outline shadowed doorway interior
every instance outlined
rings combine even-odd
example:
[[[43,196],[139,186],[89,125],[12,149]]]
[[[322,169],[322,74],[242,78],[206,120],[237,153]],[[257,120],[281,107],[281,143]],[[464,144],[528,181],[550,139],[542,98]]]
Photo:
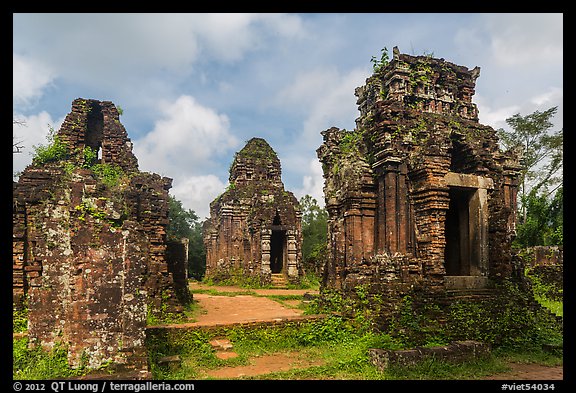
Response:
[[[280,217],[278,211],[273,221],[271,238],[270,239],[270,265],[271,273],[275,274],[282,273],[286,254],[286,230],[282,225]]]
[[[450,187],[449,193],[450,201],[449,208],[447,212],[445,226],[446,245],[445,252],[445,263],[446,275],[451,276],[461,276],[470,275],[471,255],[471,250],[469,204],[470,200],[474,193],[474,189],[454,187]]]

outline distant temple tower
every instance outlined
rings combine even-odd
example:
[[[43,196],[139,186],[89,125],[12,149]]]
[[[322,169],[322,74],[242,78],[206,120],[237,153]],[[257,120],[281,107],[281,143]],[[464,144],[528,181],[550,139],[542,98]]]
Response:
[[[281,178],[281,169],[280,162],[275,152],[263,138],[252,138],[235,156],[230,170],[229,185],[228,189],[210,204],[210,219],[204,223],[204,241],[206,248],[206,277],[219,280],[240,274],[246,277],[259,278],[261,284],[271,283],[273,275],[292,282],[298,281],[300,276],[302,235],[301,230],[301,213],[298,202],[293,193],[285,190]]]
[[[329,215],[328,229],[329,241],[324,286],[350,292],[359,285],[369,284],[372,291],[393,303],[414,288],[422,288],[429,294],[445,294],[447,290],[462,288],[486,288],[490,281],[510,277],[513,273],[511,242],[515,234],[515,220],[518,162],[514,154],[500,151],[495,129],[479,123],[477,107],[471,100],[480,68],[470,69],[440,59],[402,54],[394,47],[393,59],[367,79],[365,85],[355,89],[360,115],[352,132],[333,127],[322,132],[324,142],[317,151],[324,172],[326,205]]]

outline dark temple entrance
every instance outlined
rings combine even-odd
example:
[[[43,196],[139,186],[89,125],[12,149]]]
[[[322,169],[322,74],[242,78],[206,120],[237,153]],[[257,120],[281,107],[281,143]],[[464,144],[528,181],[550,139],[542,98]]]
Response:
[[[444,254],[445,282],[448,288],[463,288],[467,289],[478,288],[486,288],[488,281],[489,250],[488,245],[488,191],[494,188],[492,179],[474,175],[448,172],[445,177],[446,182],[449,187],[449,208],[446,212],[445,231],[445,247]]]
[[[286,255],[286,230],[284,226],[282,226],[281,219],[278,211],[277,211],[273,221],[271,237],[270,242],[270,265],[271,273],[275,274],[283,271],[285,257]]]
[[[281,273],[283,269],[285,256],[286,242],[286,230],[272,230],[270,245],[270,265],[271,273]]]
[[[470,236],[471,232],[469,208],[470,202],[475,190],[468,188],[450,187],[449,194],[450,199],[449,208],[446,215],[445,230],[446,247],[445,248],[445,263],[446,275],[451,276],[465,276],[470,275],[471,257],[471,240]]]

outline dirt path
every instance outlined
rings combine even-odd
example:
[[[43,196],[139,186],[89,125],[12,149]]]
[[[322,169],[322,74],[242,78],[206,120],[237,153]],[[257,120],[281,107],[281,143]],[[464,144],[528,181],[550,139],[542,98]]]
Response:
[[[484,378],[487,380],[540,380],[544,381],[553,380],[563,380],[563,366],[554,366],[550,367],[536,364],[528,364],[510,363],[511,371],[497,374]]]
[[[232,286],[209,286],[194,281],[189,285],[192,291],[197,290],[240,293],[233,296],[212,295],[205,293],[194,293],[194,298],[204,311],[196,317],[196,322],[186,325],[197,326],[210,326],[265,321],[275,321],[302,317],[303,310],[295,308],[303,300],[287,300],[282,303],[262,296],[279,295],[303,296],[307,293],[315,294],[319,291],[295,289],[248,289]],[[250,295],[255,294],[260,296]]]
[[[194,294],[194,298],[204,310],[205,313],[198,315],[195,322],[190,325],[203,326],[208,326],[232,324],[246,322],[252,322],[284,319],[301,316],[303,312],[302,310],[287,308],[283,306],[278,302],[267,298],[246,295],[228,296],[216,296],[198,293]]]
[[[305,368],[323,364],[324,362],[318,359],[310,359],[297,352],[282,353],[255,357],[251,359],[251,364],[245,366],[227,367],[206,371],[205,374],[208,377],[218,379],[225,379],[256,376],[276,372]]]
[[[210,326],[261,321],[270,321],[294,318],[301,318],[303,311],[299,309],[285,306],[274,300],[261,296],[279,295],[302,295],[306,293],[317,294],[319,291],[305,290],[271,289],[248,289],[231,286],[210,286],[194,282],[190,284],[190,290],[214,290],[220,292],[246,293],[233,296],[221,296],[202,293],[194,293],[194,299],[198,301],[204,312],[198,315],[195,322],[187,325],[194,326]],[[296,368],[305,368],[322,364],[321,360],[306,358],[303,354],[296,352],[258,356],[252,359],[250,364],[245,366],[229,367],[206,371],[205,376],[212,378],[221,379],[236,378],[244,376],[255,376],[278,371],[285,371]],[[563,366],[549,367],[540,365],[511,363],[512,371],[496,374],[483,379],[490,380],[563,380]],[[253,293],[260,296],[249,295]]]

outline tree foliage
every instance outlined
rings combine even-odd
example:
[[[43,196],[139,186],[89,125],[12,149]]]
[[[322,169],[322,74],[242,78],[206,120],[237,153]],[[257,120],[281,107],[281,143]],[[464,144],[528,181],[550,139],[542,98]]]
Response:
[[[45,145],[33,145],[34,152],[32,164],[39,166],[43,165],[47,163],[60,161],[68,158],[69,152],[67,147],[59,138],[54,128],[49,125],[49,131],[47,138],[48,143]]]
[[[305,268],[310,269],[315,273],[318,273],[322,264],[322,257],[326,254],[327,240],[327,223],[328,215],[326,210],[319,206],[316,199],[309,195],[305,195],[299,201],[302,212],[302,233],[303,237],[302,252],[303,260]]]
[[[557,112],[557,107],[552,107],[542,112],[538,110],[531,114],[524,116],[517,114],[505,120],[510,127],[512,131],[498,130],[498,135],[505,148],[520,152],[519,204],[518,235],[515,244],[526,247],[540,245],[558,245],[563,243],[563,187],[563,129],[556,131],[549,131],[553,126],[551,119]]]
[[[197,215],[193,210],[184,208],[181,201],[170,195],[169,198],[169,220],[167,232],[168,237],[172,239],[180,239],[185,238],[189,239],[188,269],[189,275],[197,279],[201,279],[204,274],[206,261],[205,262],[206,253],[202,237],[202,225]]]
[[[374,56],[372,56],[370,62],[371,62],[373,67],[373,71],[376,73],[378,72],[389,64],[389,60],[388,49],[385,47],[381,49],[381,55],[380,59],[378,59]]]
[[[533,191],[539,192],[540,190],[551,193],[562,184],[563,156],[563,130],[549,132],[553,126],[551,119],[557,111],[556,106],[542,112],[538,111],[525,116],[517,114],[505,120],[510,127],[512,131],[498,130],[498,135],[505,148],[519,150],[521,153],[520,194],[525,197]]]
[[[542,245],[546,246],[551,245],[563,245],[563,188],[561,187],[556,192],[553,198],[549,198],[543,193],[538,194],[534,191],[527,195],[524,202],[526,209],[526,220],[518,226],[517,236],[515,240],[515,245],[522,247],[526,247]]]

